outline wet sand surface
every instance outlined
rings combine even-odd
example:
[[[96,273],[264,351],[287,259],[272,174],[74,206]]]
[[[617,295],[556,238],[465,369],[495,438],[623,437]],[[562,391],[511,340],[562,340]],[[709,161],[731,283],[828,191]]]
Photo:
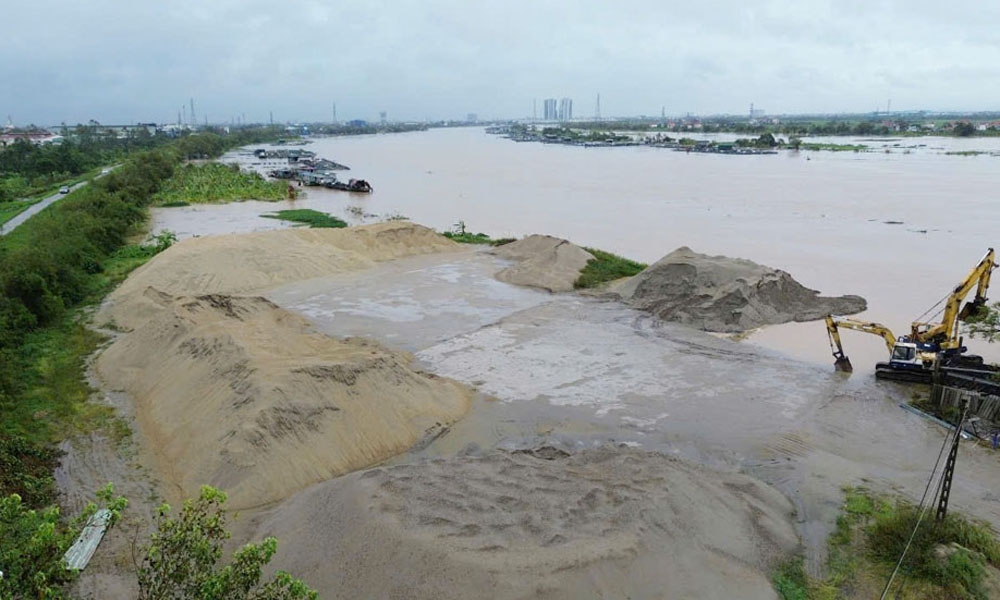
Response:
[[[271,300],[312,320],[321,330],[335,336],[363,335],[415,353],[424,369],[475,386],[481,395],[466,417],[445,434],[393,462],[406,463],[421,457],[551,445],[571,450],[619,443],[686,458],[720,469],[746,472],[772,484],[793,500],[809,559],[820,559],[846,485],[864,483],[918,497],[945,435],[943,429],[897,407],[916,389],[860,376],[847,377],[774,351],[665,323],[619,304],[572,294],[558,295],[517,288],[497,281],[491,276],[506,264],[482,252],[443,256],[423,256],[386,263],[367,271],[277,288],[266,294]],[[953,492],[953,506],[1000,527],[1000,473],[989,453],[965,444]]]

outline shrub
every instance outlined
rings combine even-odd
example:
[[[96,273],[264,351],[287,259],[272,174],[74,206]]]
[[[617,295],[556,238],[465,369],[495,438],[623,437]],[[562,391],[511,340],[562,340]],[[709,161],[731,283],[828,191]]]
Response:
[[[269,537],[259,544],[247,544],[235,553],[229,565],[220,568],[223,544],[230,534],[226,529],[226,515],[221,509],[227,498],[224,492],[204,485],[198,498],[186,501],[177,518],[170,518],[170,506],[162,505],[157,515],[157,530],[143,550],[144,557],[138,571],[141,600],[177,599],[182,598],[213,600],[241,600],[251,598],[274,600],[315,599],[317,594],[300,581],[280,571],[270,580],[262,584],[262,567],[268,563],[276,551],[277,541]]]

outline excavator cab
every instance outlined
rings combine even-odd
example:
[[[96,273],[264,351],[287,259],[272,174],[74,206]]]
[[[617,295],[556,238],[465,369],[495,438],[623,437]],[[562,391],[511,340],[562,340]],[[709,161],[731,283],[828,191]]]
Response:
[[[894,346],[890,357],[890,361],[911,362],[916,358],[916,345],[907,343],[899,343]]]
[[[920,370],[925,368],[925,361],[929,358],[933,358],[933,353],[929,354],[921,351],[917,344],[910,342],[898,341],[893,347],[890,357],[889,363],[894,369],[913,370]]]

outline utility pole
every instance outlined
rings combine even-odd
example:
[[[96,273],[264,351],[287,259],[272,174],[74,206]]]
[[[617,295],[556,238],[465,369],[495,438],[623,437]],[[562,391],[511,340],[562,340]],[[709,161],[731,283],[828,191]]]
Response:
[[[595,114],[595,118],[596,122],[601,120],[600,99],[600,95],[598,92],[596,100]]]
[[[272,127],[274,123],[273,118],[273,111],[269,111],[269,122]]]
[[[335,126],[337,123],[337,117],[336,102],[333,102],[332,107],[332,122]]]
[[[191,116],[191,120],[192,124],[196,125],[197,121],[195,111],[195,107],[193,97],[190,100]]]
[[[942,478],[939,501],[935,519],[936,522],[943,522],[946,517],[949,498],[962,429],[969,404],[968,398],[963,398],[963,402],[962,417],[956,427],[951,449],[949,453]]]

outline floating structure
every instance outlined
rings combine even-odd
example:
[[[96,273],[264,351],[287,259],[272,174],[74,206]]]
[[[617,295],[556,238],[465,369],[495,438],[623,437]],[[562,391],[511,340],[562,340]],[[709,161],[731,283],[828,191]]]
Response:
[[[343,191],[358,193],[373,193],[373,188],[366,180],[360,179],[351,179],[346,183],[338,181],[326,182],[324,185],[328,188]]]
[[[486,128],[487,133],[501,136],[516,142],[537,142],[545,144],[555,144],[584,147],[619,147],[642,146],[672,149],[676,151],[738,155],[778,154],[774,148],[745,145],[735,142],[718,142],[707,140],[685,140],[686,144],[664,135],[646,136],[608,131],[582,133],[564,129],[555,132],[551,129],[538,130],[503,126]]]

